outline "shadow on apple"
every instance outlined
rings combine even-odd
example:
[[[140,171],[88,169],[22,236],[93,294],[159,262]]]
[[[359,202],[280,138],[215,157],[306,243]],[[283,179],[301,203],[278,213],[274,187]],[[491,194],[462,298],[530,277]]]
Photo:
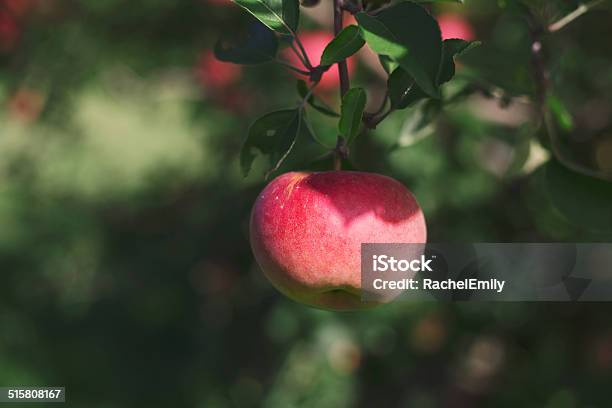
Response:
[[[267,277],[275,287],[287,296],[299,302],[315,307],[332,310],[353,310],[373,307],[390,299],[366,303],[361,301],[361,243],[426,243],[426,227],[424,215],[415,198],[407,188],[394,179],[377,174],[345,171],[334,171],[317,173],[288,173],[280,176],[270,183],[257,198],[252,212],[250,226],[250,239],[255,258]]]

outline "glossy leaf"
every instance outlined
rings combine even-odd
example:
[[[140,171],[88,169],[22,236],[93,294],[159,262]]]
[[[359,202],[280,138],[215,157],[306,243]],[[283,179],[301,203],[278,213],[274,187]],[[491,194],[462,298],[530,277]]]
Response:
[[[455,57],[459,56],[480,45],[480,42],[476,41],[472,42],[459,39],[448,39],[443,42],[443,59],[438,80],[438,84],[440,85],[449,81],[455,76]]]
[[[342,99],[341,116],[339,123],[339,128],[340,134],[346,138],[349,146],[361,129],[363,115],[367,100],[366,91],[362,88],[353,88],[346,93]]]
[[[419,87],[432,97],[439,97],[437,81],[442,59],[442,42],[440,30],[436,21],[422,6],[409,2],[403,2],[384,9],[374,15],[370,15],[363,12],[357,14],[357,19],[364,38],[368,44],[376,53],[390,57],[412,76]]]
[[[246,10],[250,13],[270,29],[281,34],[288,35],[292,35],[297,29],[299,21],[299,0],[232,0],[237,4]]]
[[[358,27],[354,25],[351,25],[344,28],[326,47],[322,55],[320,63],[323,66],[328,66],[346,59],[354,54],[362,48],[365,43]]]
[[[384,70],[389,74],[399,67],[399,64],[394,61],[389,57],[385,55],[379,55],[379,60]]]
[[[421,90],[410,75],[401,67],[394,70],[390,76],[387,83],[392,109],[404,109],[410,106],[420,100],[428,97],[428,95]]]
[[[291,151],[299,135],[303,132],[307,132],[308,128],[303,124],[302,109],[289,109],[270,113],[256,120],[251,126],[241,152],[240,159],[241,168],[244,175],[248,175],[255,157],[258,153],[268,157],[272,166],[270,172],[278,168]]]
[[[402,68],[396,68],[389,77],[388,82],[388,87],[391,104],[394,109],[405,109],[420,100],[429,97],[416,83],[410,74]],[[440,71],[439,85],[449,81],[455,75],[455,66],[454,57],[463,53],[478,45],[478,42],[470,42],[458,39],[450,39],[443,42],[443,54],[444,58]]]

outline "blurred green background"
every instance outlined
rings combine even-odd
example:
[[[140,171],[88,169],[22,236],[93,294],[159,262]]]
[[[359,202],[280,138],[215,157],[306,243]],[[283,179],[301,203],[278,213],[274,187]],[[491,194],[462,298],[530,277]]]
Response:
[[[265,184],[261,165],[246,179],[240,175],[237,157],[248,126],[257,116],[298,102],[294,78],[279,66],[241,68],[213,62],[210,50],[219,37],[245,29],[254,20],[225,0],[141,1],[99,0],[1,0],[0,11],[0,385],[67,386],[68,407],[482,407],[607,407],[612,370],[612,307],[608,304],[575,304],[397,303],[366,312],[340,314],[311,309],[284,298],[266,281],[255,264],[248,244],[248,216],[254,199]],[[431,242],[588,242],[612,240],[612,184],[574,174],[551,158],[549,136],[534,115],[529,29],[521,7],[514,1],[467,0],[464,6],[433,6],[433,13],[463,18],[483,45],[461,63],[457,79],[445,88],[448,102],[429,123],[430,105],[395,113],[377,131],[358,141],[352,156],[355,168],[384,173],[401,180],[413,191],[425,210]],[[612,27],[609,1],[543,41],[555,99],[550,104],[556,130],[574,163],[605,175],[612,171]],[[544,22],[554,22],[579,6],[574,0],[529,1],[532,15]],[[355,82],[366,86],[373,101],[383,93],[385,83],[366,54],[358,56]],[[322,7],[305,11],[302,26],[309,30],[327,30],[329,0],[323,0]],[[323,138],[334,138],[334,123],[311,112],[314,130]],[[330,104],[337,103],[336,94],[322,95]]]

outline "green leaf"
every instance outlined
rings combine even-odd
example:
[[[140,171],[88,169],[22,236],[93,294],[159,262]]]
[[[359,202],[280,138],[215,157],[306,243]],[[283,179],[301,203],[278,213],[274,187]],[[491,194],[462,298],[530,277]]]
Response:
[[[443,59],[438,80],[438,84],[440,85],[449,81],[455,76],[455,63],[454,58],[463,54],[480,45],[481,43],[477,41],[472,42],[459,39],[448,39],[443,42]]]
[[[365,42],[361,36],[359,28],[353,24],[344,28],[326,47],[322,55],[320,63],[323,66],[328,66],[341,61],[351,56],[361,49],[365,43]]]
[[[422,6],[409,2],[403,2],[384,9],[372,16],[362,12],[356,15],[363,36],[372,50],[379,54],[388,56],[395,61],[414,78],[415,82],[430,96],[438,98],[439,92],[437,80],[442,58],[442,40],[440,30],[436,21]]]
[[[394,70],[389,77],[387,84],[392,108],[398,110],[407,108],[419,100],[429,97],[416,84],[414,79],[401,67]]]
[[[574,122],[573,118],[571,114],[562,101],[554,95],[550,95],[547,99],[547,103],[548,107],[552,113],[561,129],[565,131],[571,131],[574,127]]]
[[[299,0],[232,0],[237,4],[246,10],[250,13],[270,29],[284,35],[292,35],[297,29],[299,21]]]
[[[251,126],[248,133],[247,138],[242,148],[240,158],[241,168],[245,177],[250,171],[253,162],[256,156],[256,151],[269,158],[272,168],[268,173],[277,170],[288,155],[295,144],[298,137],[302,132],[307,131],[307,126],[304,126],[302,114],[302,109],[289,109],[270,113],[256,120]]]
[[[307,103],[314,109],[325,115],[338,118],[340,115],[327,105],[319,100],[312,94],[307,98]],[[298,92],[303,99],[307,97],[309,89],[305,81],[299,80],[297,83],[297,88]]]
[[[612,230],[612,183],[603,181],[576,173],[554,161],[548,163],[545,168],[546,189],[553,205],[563,216],[569,222],[580,227],[593,230],[606,231]]]
[[[299,0],[282,0],[283,8],[283,17],[285,21],[294,33],[298,30],[300,13],[300,7]]]
[[[362,88],[353,88],[346,93],[342,99],[341,116],[339,123],[339,128],[340,134],[344,136],[347,140],[347,144],[351,144],[354,139],[358,134],[360,130],[364,111],[366,104],[367,98],[365,90]]]
[[[405,109],[420,100],[429,97],[415,82],[411,75],[402,68],[396,68],[389,77],[388,82],[388,87],[391,104],[394,109]],[[470,42],[458,39],[452,39],[443,41],[443,56],[444,60],[440,69],[440,84],[447,82],[454,76],[455,68],[454,57],[461,54],[478,45],[478,42]]]
[[[239,43],[233,43],[225,41],[219,41],[216,45],[214,50],[216,58],[222,61],[245,65],[265,63],[275,59],[278,49],[278,40],[276,35],[267,27],[261,24],[257,23],[251,26],[247,38],[243,41]]]
[[[379,55],[379,60],[384,70],[389,74],[399,67],[399,64],[394,61],[389,57],[385,55]]]

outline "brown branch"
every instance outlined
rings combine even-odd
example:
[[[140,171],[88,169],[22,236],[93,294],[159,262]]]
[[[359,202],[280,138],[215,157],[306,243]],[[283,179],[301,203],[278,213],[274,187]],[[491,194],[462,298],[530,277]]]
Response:
[[[338,63],[338,67],[340,79],[340,92],[342,98],[350,88],[350,83],[348,71],[348,67],[346,58]],[[338,35],[343,28],[343,19],[342,0],[334,0],[334,34]]]
[[[334,150],[334,170],[339,171],[341,168],[342,159],[346,159],[348,156],[348,147],[344,138],[340,135],[338,137],[337,144]],[[345,59],[337,63],[340,80],[340,93],[341,99],[350,90],[350,81],[346,59]],[[334,8],[334,33],[336,36],[343,30],[343,17],[342,0],[334,0],[333,4]]]

